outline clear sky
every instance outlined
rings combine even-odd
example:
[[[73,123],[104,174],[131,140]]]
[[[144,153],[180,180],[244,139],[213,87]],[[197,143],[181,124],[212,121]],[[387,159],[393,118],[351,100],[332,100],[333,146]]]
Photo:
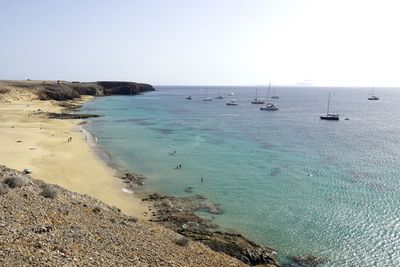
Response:
[[[246,85],[267,84],[270,80],[276,84],[290,84],[311,80],[316,84],[343,83],[353,84],[400,85],[400,1],[336,0],[146,0],[139,1],[130,0],[0,0],[0,79],[58,79],[87,81],[100,80],[129,80],[159,84]]]

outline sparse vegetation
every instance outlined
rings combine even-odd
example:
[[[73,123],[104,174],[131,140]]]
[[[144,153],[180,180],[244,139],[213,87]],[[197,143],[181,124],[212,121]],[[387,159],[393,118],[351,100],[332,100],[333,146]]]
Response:
[[[96,206],[91,210],[95,213],[100,213],[101,209],[99,206]]]
[[[45,184],[41,186],[42,190],[43,191],[39,194],[46,198],[56,199],[55,198],[57,197],[58,193],[56,187],[50,184]]]
[[[131,216],[130,215],[128,220],[132,222],[136,222],[134,223],[138,222],[138,218]]]
[[[175,244],[176,244],[183,247],[188,247],[189,245],[190,240],[189,239],[185,237],[180,237],[182,238],[178,238],[175,242]]]
[[[1,88],[0,89],[0,94],[5,94],[9,92],[10,90],[9,89]]]
[[[23,187],[26,183],[26,180],[21,177],[17,176],[9,176],[2,182],[7,185],[11,188],[13,189],[15,188],[19,188]]]
[[[0,184],[0,195],[2,195],[7,194],[9,190],[9,186],[7,184],[1,183]]]

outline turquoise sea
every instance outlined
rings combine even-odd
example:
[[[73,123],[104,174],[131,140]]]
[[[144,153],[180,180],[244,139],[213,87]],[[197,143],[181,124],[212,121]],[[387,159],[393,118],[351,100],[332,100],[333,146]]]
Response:
[[[224,214],[216,215],[200,214],[211,218],[225,229],[233,229],[258,242],[276,249],[281,263],[285,263],[288,256],[310,254],[329,259],[326,266],[400,266],[400,91],[393,88],[375,89],[375,93],[380,96],[380,101],[367,101],[370,88],[275,87],[275,93],[281,97],[274,102],[281,110],[274,112],[259,111],[260,106],[249,103],[255,96],[256,87],[208,87],[208,96],[213,98],[219,94],[225,98],[204,103],[205,87],[159,86],[156,91],[137,96],[122,96],[100,97],[86,104],[81,112],[103,114],[103,117],[91,119],[87,129],[98,138],[100,146],[111,155],[112,161],[121,167],[147,176],[147,190],[161,192],[177,196],[187,196],[183,189],[192,185],[195,194],[202,194],[221,206]],[[341,114],[341,121],[321,121],[318,116],[326,111],[328,92],[331,92],[331,111]],[[226,106],[226,102],[233,98],[237,100],[239,106]],[[266,87],[258,87],[258,97],[265,96]],[[174,169],[179,164],[183,165],[181,169]],[[235,97],[227,96],[234,91]],[[185,99],[190,94],[193,100]],[[168,155],[175,150],[176,155]]]

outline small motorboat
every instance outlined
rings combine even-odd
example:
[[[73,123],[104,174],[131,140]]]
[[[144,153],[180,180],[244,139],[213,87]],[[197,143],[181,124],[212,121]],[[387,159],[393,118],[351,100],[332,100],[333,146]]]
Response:
[[[188,100],[192,100],[192,98],[193,97],[189,96],[185,98]]]

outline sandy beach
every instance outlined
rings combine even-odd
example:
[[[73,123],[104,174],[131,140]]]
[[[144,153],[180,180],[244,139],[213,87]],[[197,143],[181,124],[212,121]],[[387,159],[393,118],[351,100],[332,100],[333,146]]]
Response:
[[[116,172],[99,159],[86,141],[85,134],[79,124],[81,120],[70,120],[48,119],[42,112],[59,112],[63,109],[53,101],[39,101],[36,96],[28,91],[14,88],[8,88],[12,90],[5,94],[0,94],[0,163],[15,169],[20,170],[27,168],[31,170],[33,176],[49,183],[54,183],[72,191],[92,196],[110,205],[117,207],[127,214],[142,218],[147,218],[149,207],[133,194],[122,193],[123,184],[121,180],[116,177]],[[89,101],[91,97],[82,97],[79,102]]]

